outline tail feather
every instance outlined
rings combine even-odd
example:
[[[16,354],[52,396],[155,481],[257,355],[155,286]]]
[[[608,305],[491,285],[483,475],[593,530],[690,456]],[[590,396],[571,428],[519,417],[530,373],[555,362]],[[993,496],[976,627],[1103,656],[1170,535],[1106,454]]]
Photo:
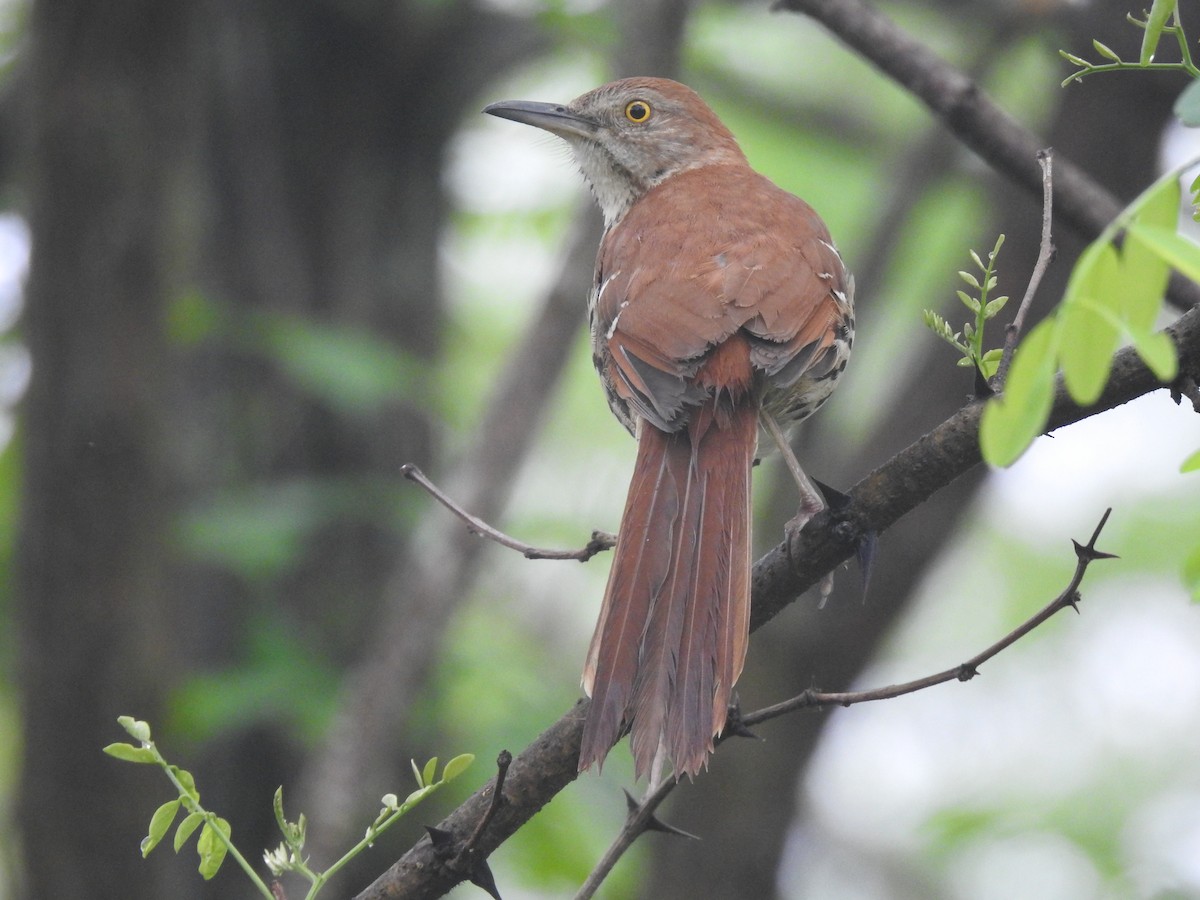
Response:
[[[639,440],[638,457],[628,496],[601,611],[589,650],[583,676],[583,687],[592,699],[582,739],[579,767],[581,772],[593,763],[602,764],[609,749],[618,740],[632,703],[633,688],[641,657],[644,634],[655,600],[670,571],[670,545],[660,537],[672,529],[678,514],[678,486],[666,456],[668,435],[647,426]]]
[[[731,404],[727,397],[710,400],[696,409],[686,429],[668,434],[645,424],[640,430],[634,480],[630,487],[604,602],[585,668],[584,685],[592,697],[580,755],[580,770],[601,762],[625,725],[629,726],[637,776],[648,772],[662,742],[677,775],[699,773],[724,723],[732,688],[743,666],[748,638],[750,546],[750,474],[757,431],[757,412],[753,403]]]

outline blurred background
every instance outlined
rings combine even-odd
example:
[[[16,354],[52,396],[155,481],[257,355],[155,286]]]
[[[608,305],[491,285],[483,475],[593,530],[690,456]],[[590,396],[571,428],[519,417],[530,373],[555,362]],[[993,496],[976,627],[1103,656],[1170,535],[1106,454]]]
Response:
[[[1000,291],[1020,297],[1035,257],[1041,203],[992,173],[905,94],[811,21],[754,3],[606,0],[5,0],[0,6],[0,198],[0,898],[244,898],[253,894],[232,864],[203,884],[191,849],[138,854],[151,812],[172,794],[160,772],[103,757],[122,713],[149,720],[167,757],[191,771],[251,862],[278,843],[269,800],[282,783],[290,816],[306,812],[314,865],[326,865],[362,834],[385,793],[411,790],[409,760],[474,752],[477,764],[338,877],[331,896],[355,894],[487,776],[499,749],[519,750],[571,705],[609,563],[533,562],[475,539],[398,473],[413,461],[479,516],[535,545],[581,547],[593,529],[616,529],[634,446],[607,411],[584,345],[584,302],[599,225],[565,148],[538,132],[477,114],[488,101],[516,98],[564,101],[620,74],[667,74],[693,85],[737,134],[753,165],[822,213],[858,279],[857,354],[837,394],[797,440],[800,457],[818,479],[844,489],[963,404],[972,380],[920,320],[934,307],[962,327],[957,273],[1004,232]],[[1200,531],[1200,485],[1177,467],[1200,442],[1197,418],[1160,393],[1041,441],[1009,471],[965,477],[885,533],[867,598],[856,570],[843,570],[824,610],[808,595],[754,636],[739,697],[751,710],[805,690],[878,686],[951,666],[976,653],[1058,594],[1104,508],[1116,510],[1098,546],[1121,557],[1090,569],[1079,616],[1063,614],[983,668],[980,678],[885,703],[789,717],[720,749],[708,774],[676,791],[662,815],[703,842],[649,835],[617,869],[604,896],[658,898],[1200,898],[1200,617],[1179,576]],[[1119,2],[879,0],[878,7],[984,85],[1009,111],[1120,196],[1131,199],[1156,176],[1180,76],[1139,73],[1096,77],[1064,91],[1059,47],[1088,56],[1093,37],[1135,59],[1139,37]],[[506,900],[570,896],[620,827],[631,766],[618,748],[602,776],[581,777],[491,859]],[[756,473],[757,541],[776,544],[795,500],[774,460]],[[1056,302],[1081,242],[1059,227],[1059,256],[1040,292],[1037,315]]]

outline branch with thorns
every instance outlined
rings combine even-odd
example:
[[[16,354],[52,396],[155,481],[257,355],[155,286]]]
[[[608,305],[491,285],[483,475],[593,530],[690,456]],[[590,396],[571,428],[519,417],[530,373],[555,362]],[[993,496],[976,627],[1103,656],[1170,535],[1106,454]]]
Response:
[[[809,689],[791,699],[742,715],[736,706],[731,707],[726,731],[717,741],[718,745],[731,737],[754,737],[752,726],[804,709],[821,709],[832,706],[846,707],[867,702],[892,699],[953,681],[967,682],[979,674],[980,667],[1064,609],[1071,608],[1077,611],[1081,597],[1079,590],[1089,565],[1097,560],[1116,558],[1115,555],[1097,550],[1096,543],[1113,509],[1107,508],[1086,545],[1073,540],[1076,559],[1075,571],[1065,588],[1047,605],[996,642],[966,661],[940,672],[899,684],[861,691],[843,692],[826,692]],[[657,809],[679,782],[669,779],[656,787],[639,804],[627,795],[629,811],[626,821],[618,835],[576,895],[574,900],[589,900],[620,858],[640,836],[648,831],[660,831],[687,837],[695,837],[662,822],[654,815]]]

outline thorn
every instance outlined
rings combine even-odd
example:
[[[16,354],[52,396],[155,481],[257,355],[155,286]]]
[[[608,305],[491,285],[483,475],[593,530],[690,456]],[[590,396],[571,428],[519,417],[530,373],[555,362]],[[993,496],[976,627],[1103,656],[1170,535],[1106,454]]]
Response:
[[[973,396],[975,400],[985,400],[990,397],[994,396],[995,392],[987,380],[977,366],[972,366],[975,374],[973,389]]]
[[[1115,554],[1107,553],[1096,550],[1090,546],[1081,545],[1079,542],[1072,539],[1077,559],[1083,562],[1091,562],[1103,559],[1111,559],[1120,558]]]
[[[1185,397],[1190,401],[1194,411],[1200,412],[1200,391],[1195,380],[1189,375],[1182,373],[1170,387],[1170,396],[1178,406]]]
[[[426,824],[425,829],[429,835],[435,856],[439,859],[445,859],[455,855],[455,839],[453,833]]]
[[[856,547],[856,556],[862,579],[862,603],[866,603],[869,585],[875,562],[878,546],[878,533],[874,531],[868,531],[861,535]]]
[[[493,875],[485,859],[479,859],[472,868],[469,878],[470,882],[479,887],[496,900],[502,900]]]
[[[1064,601],[1064,606],[1070,606],[1077,614],[1081,614],[1078,605],[1083,597],[1076,591],[1071,594],[1071,596]]]
[[[965,682],[971,680],[979,674],[977,667],[968,663],[964,663],[959,666],[956,676],[957,680],[961,682]]]
[[[724,729],[724,735],[762,740],[762,738],[749,728],[743,721],[739,704],[735,701],[729,708]]]
[[[835,514],[847,508],[851,504],[851,499],[849,495],[834,488],[814,478],[813,477],[812,481],[824,497],[827,506],[830,512]]]
[[[641,831],[653,831],[670,834],[696,840],[701,840],[698,836],[663,822],[656,816],[651,814],[641,827]],[[643,806],[625,789],[624,792],[627,803],[627,823],[632,822],[641,814]]]
[[[425,828],[430,838],[435,858],[461,873],[465,869],[468,880],[485,891],[496,900],[502,900],[486,859],[459,843],[453,833],[427,824]]]

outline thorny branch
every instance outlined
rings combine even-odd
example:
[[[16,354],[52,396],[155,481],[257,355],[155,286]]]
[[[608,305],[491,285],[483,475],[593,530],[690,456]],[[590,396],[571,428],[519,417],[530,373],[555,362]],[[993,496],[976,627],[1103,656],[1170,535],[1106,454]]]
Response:
[[[1076,608],[1080,597],[1078,590],[1089,565],[1098,559],[1116,558],[1112,555],[1095,550],[1095,544],[1112,511],[1110,507],[1104,513],[1086,546],[1073,541],[1076,555],[1076,569],[1066,588],[1045,607],[1002,638],[975,656],[949,669],[908,682],[865,691],[847,692],[822,692],[810,690],[783,702],[743,715],[740,722],[748,727],[799,709],[824,707],[836,705],[846,707],[860,703],[894,698],[951,681],[967,681],[973,679],[981,666],[1066,607]]]
[[[953,681],[965,682],[975,677],[981,666],[1065,608],[1076,608],[1080,599],[1079,588],[1091,562],[1115,556],[1096,550],[1095,544],[1111,513],[1110,508],[1105,511],[1086,546],[1074,541],[1076,568],[1067,586],[1046,606],[992,645],[964,662],[943,671],[904,683],[869,690],[848,692],[826,692],[809,689],[794,698],[745,714],[739,714],[735,708],[730,710],[730,724],[718,744],[731,737],[753,734],[749,730],[752,726],[799,710],[851,705],[894,698]],[[585,900],[591,897],[618,860],[644,832],[650,830],[677,831],[658,820],[653,813],[679,782],[667,780],[648,795],[640,805],[631,806],[630,813],[619,834],[574,899]]]
[[[647,831],[657,831],[694,839],[696,836],[663,823],[655,815],[656,810],[679,782],[672,779],[666,779],[654,788],[639,802],[626,792],[628,811],[626,821],[617,837],[575,895],[574,900],[590,900],[618,861],[640,836]]]

